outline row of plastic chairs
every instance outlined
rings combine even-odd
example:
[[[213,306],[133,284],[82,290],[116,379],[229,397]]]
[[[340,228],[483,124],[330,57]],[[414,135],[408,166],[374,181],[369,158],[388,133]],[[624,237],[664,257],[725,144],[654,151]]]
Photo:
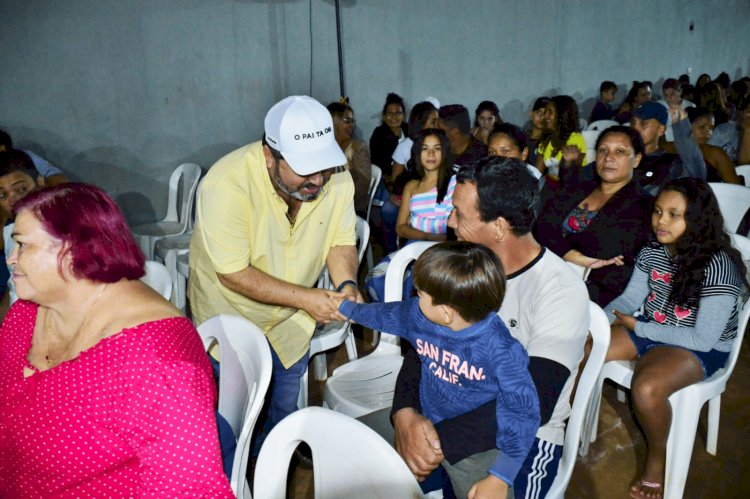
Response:
[[[373,431],[350,417],[317,407],[309,407],[296,412],[281,421],[268,435],[258,457],[255,475],[254,494],[257,499],[274,499],[286,496],[287,475],[292,455],[299,444],[304,441],[311,449],[314,469],[315,496],[330,498],[366,498],[423,497],[418,484],[401,458],[389,444]],[[262,330],[246,319],[231,315],[218,315],[197,326],[207,351],[217,342],[221,367],[218,410],[238,436],[230,483],[235,496],[246,499],[252,498],[250,488],[245,478],[248,463],[251,439],[270,382],[272,367],[270,348]]]

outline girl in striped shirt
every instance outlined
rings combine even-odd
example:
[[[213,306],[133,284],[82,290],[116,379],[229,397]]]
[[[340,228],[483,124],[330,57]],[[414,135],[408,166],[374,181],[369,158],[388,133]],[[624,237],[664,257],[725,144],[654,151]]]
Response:
[[[404,186],[402,202],[399,211],[396,228],[397,234],[401,239],[416,240],[445,241],[447,233],[447,221],[452,209],[452,197],[456,178],[451,176],[452,166],[452,157],[445,133],[439,129],[423,129],[417,136],[412,147],[411,160],[418,178],[410,181]]]
[[[717,201],[708,184],[696,178],[681,178],[666,184],[655,201],[651,219],[655,241],[642,249],[636,260],[636,267],[626,290],[606,307],[612,326],[612,335],[607,360],[637,360],[631,386],[634,412],[644,431],[648,447],[646,463],[640,478],[629,489],[630,496],[636,498],[662,497],[666,457],[666,447],[672,415],[668,397],[680,389],[705,379],[724,366],[736,336],[738,321],[738,298],[743,288],[747,290],[746,268],[739,252],[731,246]]]

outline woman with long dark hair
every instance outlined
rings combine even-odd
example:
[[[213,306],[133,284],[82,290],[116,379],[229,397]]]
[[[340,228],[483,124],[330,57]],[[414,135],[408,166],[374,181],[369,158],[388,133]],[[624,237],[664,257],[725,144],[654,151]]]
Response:
[[[636,360],[631,386],[634,412],[645,434],[648,450],[645,466],[638,480],[629,489],[630,497],[644,499],[662,496],[666,462],[666,447],[673,413],[668,398],[680,389],[705,379],[724,366],[735,341],[738,324],[738,296],[747,289],[746,268],[740,253],[731,245],[716,198],[707,183],[696,178],[686,177],[669,182],[662,189],[655,202],[651,218],[651,224],[655,241],[642,249],[637,258],[635,270],[625,291],[605,308],[612,324],[612,338],[606,360]]]

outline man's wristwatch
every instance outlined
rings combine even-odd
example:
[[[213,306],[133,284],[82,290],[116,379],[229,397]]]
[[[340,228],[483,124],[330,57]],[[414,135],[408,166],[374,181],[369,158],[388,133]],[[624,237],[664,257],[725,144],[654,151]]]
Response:
[[[358,289],[358,285],[356,281],[350,279],[344,281],[340,283],[336,289],[336,292],[342,292],[343,289],[347,286],[352,286],[356,288],[354,289]]]

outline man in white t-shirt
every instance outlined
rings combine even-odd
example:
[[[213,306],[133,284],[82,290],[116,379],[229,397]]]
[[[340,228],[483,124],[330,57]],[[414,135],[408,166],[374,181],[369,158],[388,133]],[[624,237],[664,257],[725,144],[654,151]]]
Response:
[[[448,222],[459,238],[486,245],[500,258],[507,276],[507,288],[499,314],[512,334],[527,349],[530,359],[529,370],[538,392],[542,422],[531,450],[513,485],[515,497],[544,497],[555,478],[564,440],[565,422],[570,412],[570,398],[587,335],[589,319],[587,290],[583,282],[563,260],[537,243],[530,231],[539,212],[539,194],[536,180],[519,159],[494,157],[480,160],[475,167],[460,169],[453,200],[454,209]],[[419,359],[412,352],[407,354],[397,382],[391,417],[395,430],[395,447],[417,478],[424,479],[442,463],[458,496],[465,496],[472,484],[484,477],[497,452],[494,446],[495,427],[493,423],[495,401],[467,414],[433,425],[419,413]],[[362,419],[384,434],[383,425],[376,423],[377,413]]]

